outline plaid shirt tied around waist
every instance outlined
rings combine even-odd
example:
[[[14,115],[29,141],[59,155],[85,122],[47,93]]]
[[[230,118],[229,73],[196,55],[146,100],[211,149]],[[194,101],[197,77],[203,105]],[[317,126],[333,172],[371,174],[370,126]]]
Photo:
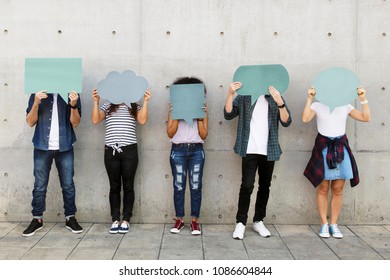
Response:
[[[312,153],[311,157],[306,167],[304,172],[304,176],[316,187],[322,182],[325,176],[324,165],[324,161],[323,157],[322,152],[324,148],[328,147],[328,151],[326,157],[326,161],[330,169],[334,169],[338,163],[340,163],[344,158],[344,146],[345,146],[349,154],[351,161],[352,167],[353,177],[350,181],[351,187],[356,186],[359,182],[359,177],[357,165],[354,157],[350,148],[347,136],[345,134],[341,137],[333,139],[322,135],[318,134],[316,138],[314,147]]]

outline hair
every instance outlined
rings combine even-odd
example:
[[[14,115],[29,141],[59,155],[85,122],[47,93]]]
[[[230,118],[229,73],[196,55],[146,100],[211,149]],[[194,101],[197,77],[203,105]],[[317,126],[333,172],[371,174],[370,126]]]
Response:
[[[131,115],[135,118],[137,117],[138,109],[137,103],[131,103],[131,107],[128,107],[128,110]],[[117,111],[117,110],[120,105],[121,104],[115,104],[111,103],[108,111],[108,115]]]
[[[184,84],[203,84],[205,89],[205,94],[207,93],[206,88],[206,87],[203,82],[203,81],[195,77],[179,77],[181,78],[177,78],[173,83],[173,85]]]

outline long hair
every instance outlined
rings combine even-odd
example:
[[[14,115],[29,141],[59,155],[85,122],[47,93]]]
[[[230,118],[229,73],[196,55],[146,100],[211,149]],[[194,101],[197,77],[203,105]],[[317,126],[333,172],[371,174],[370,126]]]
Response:
[[[131,103],[131,107],[128,107],[128,110],[131,115],[135,118],[137,117],[138,110],[138,106],[137,103]],[[108,115],[112,114],[112,113],[116,112],[119,107],[120,104],[115,104],[111,103],[108,111]]]

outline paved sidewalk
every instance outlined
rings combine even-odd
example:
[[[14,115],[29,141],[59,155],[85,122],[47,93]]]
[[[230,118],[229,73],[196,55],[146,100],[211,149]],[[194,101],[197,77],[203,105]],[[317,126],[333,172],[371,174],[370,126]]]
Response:
[[[231,235],[235,225],[210,225],[206,224],[202,226],[202,236],[192,236],[187,225],[179,234],[170,234],[171,224],[132,224],[128,234],[108,234],[108,228],[111,224],[89,223],[81,223],[85,231],[81,234],[74,234],[65,228],[64,223],[44,223],[44,227],[33,236],[23,238],[22,233],[29,223],[18,223],[0,222],[0,260],[152,260],[298,260],[390,260],[390,225],[348,225],[339,227],[344,235],[344,239],[336,239],[332,238],[324,239],[318,237],[317,232],[320,225],[266,225],[273,236],[266,238],[262,238],[247,225],[245,240],[234,240]]]

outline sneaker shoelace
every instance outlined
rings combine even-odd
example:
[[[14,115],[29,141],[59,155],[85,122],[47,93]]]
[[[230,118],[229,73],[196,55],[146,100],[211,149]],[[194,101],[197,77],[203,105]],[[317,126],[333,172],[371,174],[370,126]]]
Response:
[[[181,228],[183,222],[179,219],[173,219],[176,221],[174,227],[174,228],[179,229]]]
[[[129,224],[124,222],[122,222],[121,227],[123,229],[128,229],[129,228]]]
[[[332,233],[341,233],[341,231],[339,230],[337,225],[335,224],[331,226],[331,229]]]
[[[200,228],[199,223],[195,222],[197,221],[192,221],[191,225],[192,231],[196,231],[194,230],[199,231],[200,231]]]
[[[113,222],[111,228],[119,228],[119,223],[117,222]]]
[[[326,224],[325,224],[321,226],[320,233],[328,233],[329,231],[328,225]]]

